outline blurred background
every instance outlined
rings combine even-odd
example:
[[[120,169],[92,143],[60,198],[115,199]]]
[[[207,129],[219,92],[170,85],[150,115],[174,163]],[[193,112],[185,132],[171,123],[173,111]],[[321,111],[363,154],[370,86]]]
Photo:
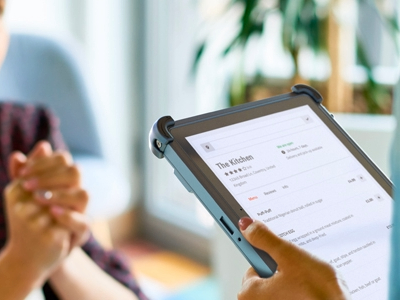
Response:
[[[156,159],[148,149],[148,133],[154,121],[166,114],[178,119],[287,92],[294,83],[306,83],[318,89],[325,99],[324,104],[389,177],[389,149],[396,120],[390,115],[393,99],[397,100],[396,85],[399,75],[399,2],[394,0],[142,0],[6,0],[5,20],[10,32],[44,36],[58,41],[70,51],[78,62],[87,93],[94,124],[102,151],[101,158],[111,170],[105,174],[112,187],[95,182],[102,176],[96,168],[84,167],[84,174],[92,193],[90,212],[96,234],[106,247],[118,248],[131,258],[133,268],[151,299],[200,299],[219,300],[235,299],[242,277],[248,265],[197,200],[183,188],[166,161]],[[95,192],[101,186],[106,192]]]

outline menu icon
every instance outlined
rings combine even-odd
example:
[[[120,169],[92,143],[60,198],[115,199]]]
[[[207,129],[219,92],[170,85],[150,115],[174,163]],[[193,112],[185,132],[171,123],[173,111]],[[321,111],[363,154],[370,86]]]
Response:
[[[201,144],[201,147],[207,152],[211,152],[215,150],[211,144],[212,143],[203,143],[205,144]]]
[[[301,117],[302,118],[304,122],[308,124],[308,123],[312,123],[313,122],[312,118],[309,117],[311,116],[306,115]]]
[[[362,175],[358,175],[357,177],[361,182],[365,182],[366,180],[366,178]]]

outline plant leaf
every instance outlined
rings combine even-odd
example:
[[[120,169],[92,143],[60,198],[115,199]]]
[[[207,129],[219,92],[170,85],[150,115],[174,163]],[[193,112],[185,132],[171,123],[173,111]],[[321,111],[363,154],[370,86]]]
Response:
[[[194,76],[196,74],[199,63],[202,56],[206,47],[206,42],[204,42],[200,44],[195,53],[195,56],[191,70],[191,74]]]

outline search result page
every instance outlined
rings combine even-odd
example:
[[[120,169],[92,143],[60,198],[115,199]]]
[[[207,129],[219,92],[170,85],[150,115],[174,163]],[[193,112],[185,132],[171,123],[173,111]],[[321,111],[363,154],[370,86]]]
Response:
[[[248,214],[252,218],[262,221],[279,236],[307,250],[333,265],[345,278],[353,299],[387,299],[387,294],[392,204],[393,200],[312,110],[308,105],[297,108],[191,136],[186,139]]]

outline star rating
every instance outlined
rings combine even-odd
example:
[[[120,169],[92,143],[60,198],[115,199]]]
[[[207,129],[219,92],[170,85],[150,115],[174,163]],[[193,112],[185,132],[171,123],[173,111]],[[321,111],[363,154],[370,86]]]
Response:
[[[228,176],[233,175],[239,172],[241,172],[244,170],[240,168],[238,169],[236,169],[228,172],[228,171],[223,174],[226,176]]]

